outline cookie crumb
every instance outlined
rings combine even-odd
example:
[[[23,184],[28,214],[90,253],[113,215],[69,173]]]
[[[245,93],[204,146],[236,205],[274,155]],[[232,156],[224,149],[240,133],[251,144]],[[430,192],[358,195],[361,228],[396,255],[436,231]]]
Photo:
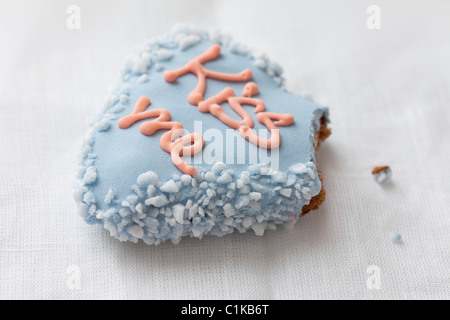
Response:
[[[372,171],[372,173],[376,181],[381,184],[385,182],[391,178],[392,174],[392,169],[388,166],[378,166],[380,167],[375,167]]]

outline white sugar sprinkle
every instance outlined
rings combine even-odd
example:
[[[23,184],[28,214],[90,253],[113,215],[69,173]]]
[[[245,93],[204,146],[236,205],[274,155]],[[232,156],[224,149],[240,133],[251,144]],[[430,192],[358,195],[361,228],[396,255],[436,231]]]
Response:
[[[211,198],[215,196],[215,192],[211,189],[207,189],[206,194],[207,192],[207,197],[211,199]]]
[[[256,59],[254,63],[257,68],[261,69],[265,69],[266,67],[266,63],[265,61],[261,59]]]
[[[263,222],[265,218],[263,214],[260,214],[256,216],[256,220],[260,223],[262,223],[262,220]]]
[[[140,239],[142,239],[144,234],[144,230],[138,225],[134,224],[128,227],[128,233],[129,233],[134,237]]]
[[[227,193],[227,197],[231,199],[233,199],[235,196],[235,192],[233,191],[228,191]]]
[[[224,221],[224,224],[228,226],[232,226],[234,221],[235,220],[231,217],[227,217]]]
[[[127,104],[129,101],[129,99],[127,95],[123,94],[122,94],[119,99],[120,103],[123,104]]]
[[[161,49],[156,52],[156,53],[160,61],[164,61],[168,60],[172,58],[174,54],[173,51],[166,49]]]
[[[198,228],[200,227],[195,226],[193,227],[192,228],[192,232],[194,237],[200,238],[201,237],[203,233],[202,234],[202,229]]]
[[[95,125],[95,129],[100,132],[103,132],[109,130],[111,125],[110,120],[108,118],[104,118]]]
[[[239,190],[239,194],[248,194],[250,191],[250,186],[246,185],[242,186]]]
[[[156,196],[146,200],[145,203],[147,205],[152,205],[155,207],[159,207],[157,208],[163,207],[169,203],[169,201],[165,195],[159,195],[161,196]]]
[[[189,217],[192,218],[198,211],[198,204],[194,204],[189,210]]]
[[[91,205],[88,211],[90,215],[94,215],[96,212],[96,205]]]
[[[289,175],[285,184],[285,186],[293,186],[291,185],[295,184],[296,180],[296,176],[294,175]]]
[[[94,194],[90,191],[88,192],[84,195],[83,200],[87,205],[89,205],[96,202]]]
[[[280,192],[281,195],[289,198],[290,197],[292,193],[292,189],[281,189]]]
[[[264,225],[260,223],[256,223],[258,224],[254,224],[252,227],[253,230],[257,236],[262,236],[264,233]]]
[[[209,182],[215,182],[216,180],[215,174],[212,172],[207,172],[205,175],[205,180]]]
[[[148,81],[149,79],[147,74],[144,74],[140,76],[137,81],[139,83],[144,83]]]
[[[184,185],[189,185],[191,183],[192,179],[193,178],[189,175],[185,175],[187,174],[184,175],[180,177],[182,178],[180,178]]]
[[[290,167],[289,170],[293,172],[294,173],[298,174],[302,174],[307,173],[307,169],[306,165],[302,163],[298,163]]]
[[[133,67],[132,71],[136,74],[142,74],[146,72],[148,67],[151,65],[151,58],[150,54],[146,53],[144,53],[140,59],[138,59]]]
[[[232,182],[233,180],[232,176],[229,174],[227,173],[222,174],[217,180],[217,183],[222,184],[228,184]]]
[[[236,209],[240,209],[248,205],[250,201],[250,198],[247,196],[240,196],[236,201],[235,205]]]
[[[179,192],[178,186],[177,185],[173,180],[169,180],[160,187],[160,189],[162,192],[169,193],[175,193]]]
[[[179,204],[173,207],[173,215],[178,223],[183,224],[184,218],[185,207],[183,205]]]
[[[315,179],[315,175],[314,171],[310,168],[307,169],[309,177],[314,180]]]
[[[155,186],[153,185],[149,185],[147,189],[147,194],[150,198],[151,197],[156,194],[157,191]]]
[[[201,39],[199,36],[195,35],[190,35],[188,36],[183,38],[179,43],[179,48],[182,52],[183,51],[192,46],[201,40]]]
[[[287,178],[287,174],[283,172],[277,172],[273,174],[272,179],[275,182],[279,183],[283,183],[285,182]]]
[[[251,201],[257,201],[261,200],[262,197],[261,193],[257,192],[251,192],[249,196]]]
[[[82,181],[84,185],[88,185],[94,183],[97,179],[97,172],[95,167],[91,166],[87,168],[82,180]]]
[[[249,216],[246,216],[244,219],[242,225],[243,223],[243,227],[247,228],[251,226],[253,222],[253,218]]]
[[[219,173],[226,168],[226,164],[222,162],[217,162],[213,165],[212,170],[213,172],[217,174]]]
[[[263,186],[263,185],[256,183],[251,183],[251,187],[254,188],[252,189],[258,192],[264,192],[266,188],[266,187]]]
[[[158,176],[155,172],[151,171],[149,171],[140,175],[139,176],[137,180],[138,185],[142,186],[155,185],[158,183]]]
[[[235,209],[232,205],[228,203],[229,204],[225,204],[223,208],[224,209],[224,213],[226,217],[230,217],[234,215],[236,213]]]

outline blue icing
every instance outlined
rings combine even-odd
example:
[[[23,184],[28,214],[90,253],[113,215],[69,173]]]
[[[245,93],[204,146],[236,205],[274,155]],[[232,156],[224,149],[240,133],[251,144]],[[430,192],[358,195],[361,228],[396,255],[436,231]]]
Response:
[[[171,162],[170,155],[159,147],[160,138],[165,131],[160,131],[150,137],[139,133],[139,125],[146,120],[137,123],[125,130],[118,128],[117,120],[133,112],[135,102],[143,95],[148,96],[152,102],[150,109],[164,108],[170,111],[173,121],[179,121],[188,132],[195,132],[195,121],[202,121],[203,135],[207,129],[215,128],[224,133],[230,128],[211,115],[202,113],[187,102],[187,97],[197,84],[197,76],[190,74],[183,75],[173,83],[166,83],[160,69],[175,70],[205,51],[213,44],[205,33],[200,33],[201,41],[182,51],[177,49],[177,39],[187,35],[187,31],[179,31],[165,37],[161,46],[155,41],[149,42],[141,53],[134,55],[135,66],[128,62],[114,96],[110,98],[108,107],[97,119],[83,149],[76,198],[80,205],[80,214],[88,223],[101,224],[114,236],[122,241],[143,239],[146,243],[153,244],[169,239],[176,243],[182,236],[189,235],[201,238],[205,234],[223,235],[238,230],[242,232],[251,229],[260,236],[266,229],[285,222],[296,221],[304,205],[321,190],[321,184],[314,161],[315,142],[313,136],[320,126],[320,118],[327,117],[328,111],[309,100],[293,95],[280,88],[280,69],[276,64],[266,63],[277,68],[263,70],[255,66],[253,58],[235,52],[222,43],[222,52],[220,57],[203,65],[208,69],[226,73],[237,73],[249,67],[253,72],[252,80],[258,84],[260,93],[255,97],[265,102],[267,112],[290,113],[295,117],[295,123],[287,127],[279,127],[282,139],[279,151],[279,169],[274,170],[267,166],[250,164],[248,148],[256,148],[241,137],[236,138],[245,148],[245,164],[237,164],[238,156],[235,151],[234,164],[224,164],[216,162],[228,160],[224,142],[223,159],[216,159],[215,163],[192,164],[200,170],[200,175],[194,179],[184,175]],[[225,82],[208,78],[204,98],[215,95],[228,86],[232,88],[237,96],[241,96],[245,83]],[[256,119],[253,106],[244,107],[255,120],[255,130],[265,129]],[[234,119],[240,119],[226,103],[221,105]],[[156,53],[163,47],[164,60]],[[212,142],[205,141],[205,151]],[[147,76],[141,76],[147,65]],[[87,154],[95,154],[94,159]]]

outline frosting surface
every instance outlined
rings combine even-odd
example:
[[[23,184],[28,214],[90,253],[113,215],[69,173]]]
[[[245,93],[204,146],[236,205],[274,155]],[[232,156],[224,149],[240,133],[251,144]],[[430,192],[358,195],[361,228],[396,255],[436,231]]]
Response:
[[[281,67],[265,58],[264,65],[260,63],[262,58],[246,47],[233,42],[227,37],[190,28],[183,28],[146,43],[126,60],[119,82],[85,140],[81,154],[80,167],[75,195],[81,216],[89,223],[102,225],[121,241],[137,241],[141,239],[150,244],[156,244],[169,239],[176,243],[185,235],[201,238],[205,234],[223,235],[238,230],[242,232],[252,228],[258,236],[279,224],[297,220],[302,208],[322,189],[314,159],[315,133],[320,129],[320,118],[328,116],[328,110],[307,99],[286,92],[282,86]],[[219,132],[228,143],[217,143]],[[213,148],[214,157],[205,158]],[[229,141],[234,141],[233,150],[229,149]],[[242,93],[242,97],[236,97],[235,92]]]

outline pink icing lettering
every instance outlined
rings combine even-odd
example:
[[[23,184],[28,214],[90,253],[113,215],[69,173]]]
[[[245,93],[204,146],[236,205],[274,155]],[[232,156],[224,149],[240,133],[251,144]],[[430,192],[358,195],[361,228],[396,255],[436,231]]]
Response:
[[[179,77],[188,73],[192,73],[196,75],[198,79],[197,87],[189,94],[188,99],[189,103],[196,106],[203,100],[203,96],[206,88],[206,78],[211,78],[219,80],[236,82],[247,81],[253,76],[251,69],[247,69],[237,74],[229,74],[210,71],[203,66],[203,63],[216,59],[220,55],[221,47],[216,44],[212,46],[205,52],[192,60],[182,67],[172,71],[164,71],[164,79],[168,82],[174,82]]]
[[[294,117],[290,114],[284,114],[265,112],[265,105],[263,101],[252,97],[260,91],[256,83],[250,82],[245,85],[243,92],[243,97],[236,97],[233,89],[228,87],[216,95],[204,101],[199,103],[198,108],[201,113],[210,113],[225,124],[239,131],[241,135],[251,143],[266,149],[273,149],[278,148],[281,142],[281,137],[277,126],[288,126],[294,124]],[[271,139],[264,139],[259,137],[253,129],[254,123],[250,115],[244,109],[241,105],[246,105],[255,106],[255,111],[258,121],[266,126],[271,131]],[[220,103],[228,102],[230,106],[242,119],[242,121],[238,121],[228,116],[220,105]]]
[[[130,127],[138,121],[150,118],[157,118],[151,121],[143,123],[140,127],[140,132],[145,135],[150,136],[159,130],[170,130],[161,136],[160,143],[160,147],[168,153],[170,153],[172,162],[184,173],[193,176],[197,174],[197,170],[192,166],[184,162],[181,158],[183,156],[191,156],[199,153],[203,149],[204,143],[203,136],[199,133],[192,133],[182,136],[184,127],[180,122],[170,121],[171,115],[169,111],[164,109],[145,110],[150,106],[151,102],[148,97],[143,96],[138,99],[133,112],[119,120],[118,124],[121,129],[126,129]]]

